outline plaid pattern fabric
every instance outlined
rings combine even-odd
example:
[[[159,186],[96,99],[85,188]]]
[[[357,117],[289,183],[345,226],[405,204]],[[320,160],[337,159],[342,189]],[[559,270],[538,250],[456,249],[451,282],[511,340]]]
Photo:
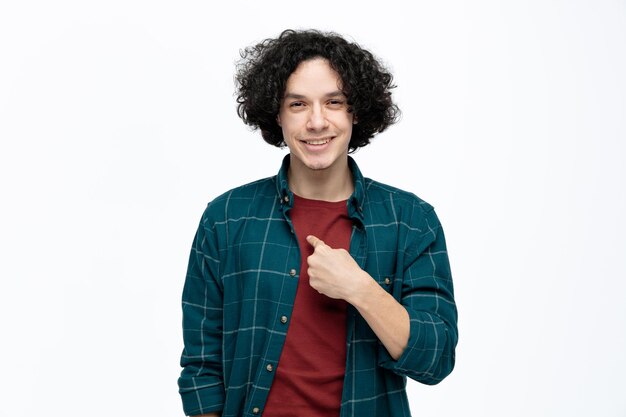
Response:
[[[277,176],[257,181],[229,191],[209,203],[203,215],[192,246],[182,299],[184,348],[181,359],[182,372],[178,382],[185,413],[190,416],[220,410],[223,417],[262,415],[287,332],[300,274],[300,252],[289,214],[294,199],[287,183],[288,154]],[[457,313],[443,230],[432,206],[410,193],[364,178],[353,159],[348,159],[356,190],[348,201],[348,214],[354,222],[349,251],[359,265],[408,310],[410,318],[410,335],[407,347],[399,360],[393,360],[366,322],[352,306],[348,309],[346,370],[340,416],[411,416],[405,389],[406,376],[427,384],[437,384],[453,370],[457,337]]]

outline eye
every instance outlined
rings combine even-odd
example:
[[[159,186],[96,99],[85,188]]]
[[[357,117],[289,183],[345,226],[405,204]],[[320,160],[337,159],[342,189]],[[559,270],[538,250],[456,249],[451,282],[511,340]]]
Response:
[[[299,101],[296,101],[289,104],[289,107],[296,108],[304,106],[304,103]]]
[[[328,104],[333,107],[340,107],[344,105],[344,100],[338,99],[332,99],[328,101]]]

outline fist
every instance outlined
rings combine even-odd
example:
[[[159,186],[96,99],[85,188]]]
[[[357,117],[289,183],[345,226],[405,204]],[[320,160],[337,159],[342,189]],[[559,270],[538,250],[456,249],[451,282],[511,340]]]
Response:
[[[362,290],[368,279],[372,279],[358,265],[348,252],[343,249],[334,249],[327,245],[317,237],[311,235],[306,238],[307,242],[313,246],[314,250],[313,254],[307,258],[308,266],[309,284],[320,293],[335,299],[342,299],[348,301]]]

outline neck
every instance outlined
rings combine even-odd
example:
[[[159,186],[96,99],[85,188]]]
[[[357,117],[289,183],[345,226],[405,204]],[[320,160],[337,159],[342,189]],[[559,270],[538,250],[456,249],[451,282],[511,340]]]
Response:
[[[329,167],[324,169],[314,170],[307,167],[298,160],[292,157],[290,163],[288,174],[288,180],[290,189],[297,195],[309,199],[320,200],[333,202],[347,200],[354,191],[353,179],[348,164],[348,159],[338,161]]]

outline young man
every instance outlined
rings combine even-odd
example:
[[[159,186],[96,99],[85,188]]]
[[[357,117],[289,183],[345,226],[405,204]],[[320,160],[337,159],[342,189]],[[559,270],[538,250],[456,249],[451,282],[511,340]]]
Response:
[[[260,129],[264,139],[271,144],[290,148],[277,175],[234,189],[211,201],[205,211],[193,243],[183,295],[184,349],[181,360],[183,370],[178,383],[186,415],[283,417],[290,416],[410,416],[405,388],[406,376],[427,384],[437,384],[453,370],[457,337],[457,314],[443,230],[432,207],[414,195],[363,177],[349,152],[369,143],[370,138],[396,121],[398,110],[391,100],[392,77],[370,53],[336,35],[314,31],[285,31],[277,39],[270,39],[246,50],[237,72],[239,114],[246,123]]]

